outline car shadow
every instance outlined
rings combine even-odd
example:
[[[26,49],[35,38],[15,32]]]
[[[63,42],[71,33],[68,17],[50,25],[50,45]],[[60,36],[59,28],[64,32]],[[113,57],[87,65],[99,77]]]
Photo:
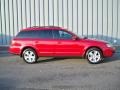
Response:
[[[38,59],[37,63],[35,64],[40,63],[44,63],[48,62],[61,61],[69,58],[67,57],[49,57],[51,58],[43,59]]]

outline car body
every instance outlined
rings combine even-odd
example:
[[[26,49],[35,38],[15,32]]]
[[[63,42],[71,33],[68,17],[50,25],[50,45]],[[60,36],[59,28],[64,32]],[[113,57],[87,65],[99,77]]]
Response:
[[[106,42],[93,39],[83,38],[78,37],[78,36],[71,32],[63,28],[54,26],[44,26],[42,27],[31,27],[23,29],[18,33],[16,37],[12,40],[9,51],[13,54],[19,55],[28,63],[33,63],[37,61],[38,57],[43,57],[41,56],[48,57],[61,57],[72,56],[70,57],[76,56],[83,57],[87,58],[90,63],[94,63],[94,64],[98,63],[103,60],[103,58],[107,57],[111,57],[115,51],[115,48],[110,44]],[[93,60],[92,58],[97,59],[97,58],[100,60]],[[30,51],[33,54],[29,55]],[[32,57],[33,55],[33,59]],[[33,60],[34,59],[36,60]],[[89,60],[90,59],[92,60]]]

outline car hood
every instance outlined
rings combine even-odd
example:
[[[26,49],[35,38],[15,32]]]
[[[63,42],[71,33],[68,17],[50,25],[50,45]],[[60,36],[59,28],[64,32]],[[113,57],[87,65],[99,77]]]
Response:
[[[89,43],[89,42],[92,43],[109,43],[107,41],[95,39],[93,38],[82,38],[82,40]]]

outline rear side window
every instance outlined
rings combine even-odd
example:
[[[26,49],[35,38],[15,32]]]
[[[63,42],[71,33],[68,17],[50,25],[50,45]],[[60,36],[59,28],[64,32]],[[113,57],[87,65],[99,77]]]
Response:
[[[15,37],[22,38],[36,38],[49,39],[53,38],[52,31],[53,30],[31,30],[29,31],[23,31],[19,32],[17,36]]]
[[[39,38],[48,39],[52,39],[53,38],[52,31],[53,30],[39,30]]]
[[[21,31],[21,33],[20,31],[16,37],[21,38],[37,38],[38,37],[37,32],[38,31]]]

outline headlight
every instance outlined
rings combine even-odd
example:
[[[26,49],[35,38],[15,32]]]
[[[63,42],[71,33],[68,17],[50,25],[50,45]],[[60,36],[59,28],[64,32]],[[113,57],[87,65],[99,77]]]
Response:
[[[107,45],[106,43],[107,47],[113,47],[113,45],[108,43]]]

